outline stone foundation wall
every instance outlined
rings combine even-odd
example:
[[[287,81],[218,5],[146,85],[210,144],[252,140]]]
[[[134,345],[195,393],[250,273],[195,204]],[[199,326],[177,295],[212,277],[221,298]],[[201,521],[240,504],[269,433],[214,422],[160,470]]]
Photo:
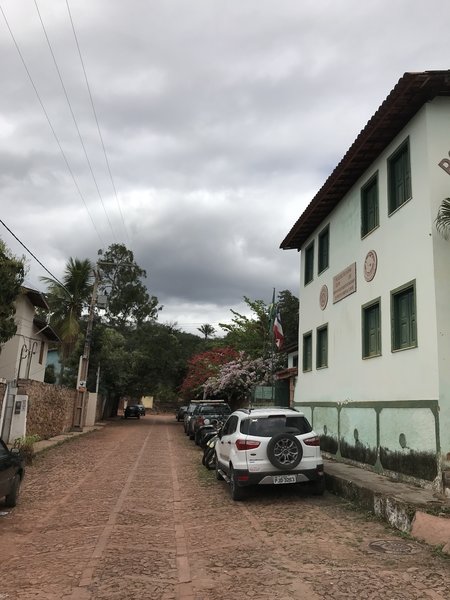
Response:
[[[31,380],[19,380],[18,393],[28,395],[27,435],[39,435],[41,439],[46,439],[67,432],[71,429],[73,421],[73,413],[76,396],[76,390],[64,387]]]

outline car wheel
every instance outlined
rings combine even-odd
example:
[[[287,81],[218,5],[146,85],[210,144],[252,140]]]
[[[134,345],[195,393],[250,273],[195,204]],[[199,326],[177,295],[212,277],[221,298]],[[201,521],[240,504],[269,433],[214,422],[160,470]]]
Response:
[[[281,470],[290,470],[294,468],[300,463],[303,453],[301,443],[293,434],[284,432],[273,436],[269,442],[267,448],[267,456],[272,465]]]
[[[326,477],[322,476],[321,477],[313,482],[311,482],[312,488],[312,494],[316,496],[320,496],[324,494],[326,488],[325,483],[325,478]]]
[[[214,448],[210,448],[207,453],[206,455],[205,462],[205,466],[206,466],[208,470],[215,470],[216,466],[216,457],[215,450]]]
[[[218,481],[223,481],[224,479],[222,475],[219,471],[218,463],[217,459],[217,455],[216,457],[215,472],[217,482]]]
[[[20,493],[21,480],[20,475],[17,474],[13,480],[11,491],[5,498],[5,505],[8,507],[15,507],[17,503]]]
[[[232,500],[239,501],[243,500],[246,496],[246,490],[239,486],[235,477],[233,467],[231,467],[230,472],[230,492]]]

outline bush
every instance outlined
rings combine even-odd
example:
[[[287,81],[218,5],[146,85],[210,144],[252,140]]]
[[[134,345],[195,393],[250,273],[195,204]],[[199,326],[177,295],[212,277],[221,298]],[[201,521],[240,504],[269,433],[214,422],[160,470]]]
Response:
[[[40,435],[29,435],[18,438],[14,441],[14,448],[18,448],[24,458],[26,464],[31,465],[35,454],[34,451],[34,444],[40,440]]]

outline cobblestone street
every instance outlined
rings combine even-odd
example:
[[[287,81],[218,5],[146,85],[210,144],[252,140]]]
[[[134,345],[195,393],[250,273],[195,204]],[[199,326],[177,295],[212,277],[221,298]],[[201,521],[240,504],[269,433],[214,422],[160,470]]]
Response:
[[[450,599],[450,561],[426,546],[401,537],[328,492],[321,498],[288,486],[282,489],[263,489],[241,504],[230,500],[228,486],[202,467],[200,450],[184,435],[182,425],[171,416],[148,416],[138,421],[120,420],[41,454],[28,470],[18,507],[0,518],[0,600],[88,600],[93,599],[216,600],[249,597],[255,600],[330,599],[401,600]]]

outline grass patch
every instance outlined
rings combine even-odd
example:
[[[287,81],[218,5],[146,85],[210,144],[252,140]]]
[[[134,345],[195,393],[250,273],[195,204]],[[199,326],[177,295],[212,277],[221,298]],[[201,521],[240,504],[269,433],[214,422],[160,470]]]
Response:
[[[200,485],[204,487],[208,487],[216,484],[215,472],[211,470],[206,469],[201,463],[197,467],[197,474]]]

